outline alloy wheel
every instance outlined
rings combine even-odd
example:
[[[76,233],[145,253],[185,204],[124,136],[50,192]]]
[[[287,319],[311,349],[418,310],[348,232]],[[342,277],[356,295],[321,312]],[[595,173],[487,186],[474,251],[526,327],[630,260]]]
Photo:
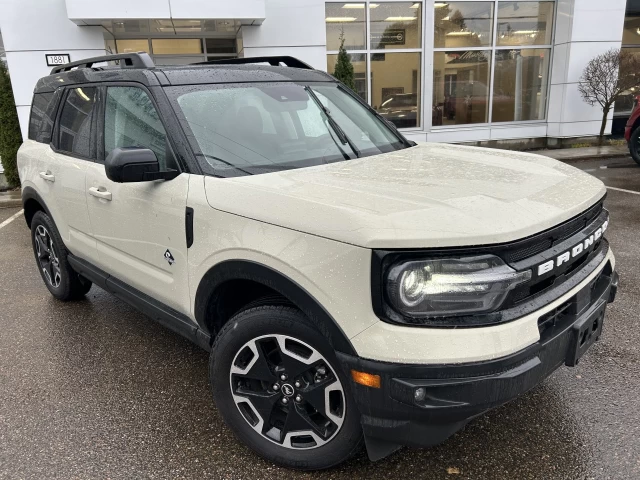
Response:
[[[240,348],[232,363],[230,374],[231,391],[236,406],[251,428],[267,440],[290,449],[310,449],[320,447],[334,438],[342,426],[346,412],[345,393],[341,382],[335,371],[323,355],[305,342],[289,336],[273,334],[252,339]]]
[[[61,282],[61,272],[59,260],[54,246],[52,237],[44,225],[38,225],[35,234],[35,244],[39,265],[42,270],[47,281],[52,287],[57,288]]]

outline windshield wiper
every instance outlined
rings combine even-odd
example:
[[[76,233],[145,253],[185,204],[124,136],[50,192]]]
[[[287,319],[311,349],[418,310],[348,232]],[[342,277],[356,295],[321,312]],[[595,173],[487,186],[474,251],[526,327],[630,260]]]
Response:
[[[360,150],[359,150],[333,118],[328,108],[325,107],[313,91],[309,86],[305,86],[304,89],[325,115],[331,127],[334,131],[343,145],[348,144],[351,149],[358,159],[362,156]]]
[[[196,153],[196,156],[201,156],[207,158],[205,159],[210,159],[218,161],[246,174],[250,175],[254,174],[233,164],[218,157],[211,155],[203,153]]]
[[[367,103],[363,101],[361,97],[342,85],[338,84],[337,88],[345,93],[349,95],[361,104],[368,110],[376,117],[387,126],[401,143],[407,147],[416,146],[415,142],[410,141],[405,138],[398,130],[396,126],[391,122],[387,120],[379,114],[377,110],[376,110]]]

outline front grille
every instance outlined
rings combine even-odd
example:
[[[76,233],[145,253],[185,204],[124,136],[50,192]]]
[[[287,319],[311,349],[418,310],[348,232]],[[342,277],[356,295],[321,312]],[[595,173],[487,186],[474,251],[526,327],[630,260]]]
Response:
[[[553,269],[547,274],[538,274],[538,267],[546,262],[557,260],[559,256],[571,250],[575,246],[580,245],[605,223],[608,219],[608,212],[600,207],[598,216],[592,219],[592,213],[597,210],[591,209],[584,215],[570,222],[571,225],[562,225],[554,230],[557,238],[549,248],[518,261],[508,263],[518,271],[532,270],[534,279],[511,291],[505,303],[509,307],[518,305],[556,288],[569,279],[577,272],[582,270],[593,258],[608,251],[608,243],[602,236],[593,242],[584,252],[560,265],[553,263]],[[590,217],[591,221],[572,235],[566,236],[584,221]]]
[[[576,217],[562,224],[528,238],[519,241],[505,247],[501,255],[507,263],[518,262],[522,260],[545,251],[557,244],[581,231],[599,217],[603,210],[603,200]]]

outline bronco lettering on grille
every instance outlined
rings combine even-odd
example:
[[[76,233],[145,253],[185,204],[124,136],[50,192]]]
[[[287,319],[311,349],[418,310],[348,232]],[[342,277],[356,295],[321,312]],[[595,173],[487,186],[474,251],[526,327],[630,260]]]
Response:
[[[587,251],[602,237],[608,226],[608,220],[606,220],[601,227],[600,227],[591,235],[570,249],[557,256],[556,258],[539,265],[537,269],[537,275],[541,276],[555,269],[568,262],[572,259],[580,255],[585,251]]]

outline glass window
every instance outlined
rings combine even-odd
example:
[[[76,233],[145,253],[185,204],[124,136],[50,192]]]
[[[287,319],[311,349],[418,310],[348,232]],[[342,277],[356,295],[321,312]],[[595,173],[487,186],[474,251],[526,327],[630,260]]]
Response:
[[[89,158],[92,156],[90,148],[91,142],[91,124],[92,114],[96,100],[97,89],[94,87],[81,87],[70,89],[62,108],[59,125],[59,134],[58,149]]]
[[[622,44],[631,46],[636,45],[640,45],[640,16],[625,16],[624,24]]]
[[[229,54],[227,53],[236,54],[236,38],[205,38],[206,48],[207,54]]]
[[[348,54],[350,61],[354,68],[355,86],[355,91],[363,100],[367,101],[366,61],[366,54]],[[335,75],[335,68],[338,55],[334,54],[327,55],[327,70],[331,75]]]
[[[497,46],[538,45],[550,45],[551,41],[553,22],[554,2],[549,1],[541,2],[505,2],[501,1],[498,5]]]
[[[421,48],[421,2],[392,2],[387,3],[369,3],[370,27],[370,46],[372,50],[382,49],[386,50],[391,49]]]
[[[383,117],[392,122],[399,128],[411,128],[420,126],[421,78],[420,72],[421,58],[421,53],[371,53],[371,102],[373,106]]]
[[[393,131],[352,96],[333,83],[306,86],[298,84],[286,83],[221,88],[215,85],[170,87],[166,89],[176,110],[184,117],[186,130],[192,133],[188,136],[204,167],[216,175],[227,177],[258,174],[324,164],[356,158],[356,153],[363,157],[405,148]],[[318,103],[326,107],[341,129],[334,130]],[[342,131],[349,138],[340,137]]]
[[[492,111],[492,122],[520,121],[544,119],[545,117],[549,68],[550,50],[546,49],[525,49],[523,50],[497,50],[495,58],[495,72]]]
[[[59,101],[63,93],[63,89],[59,87],[54,93],[51,100],[47,106],[44,114],[39,132],[37,132],[35,140],[42,143],[50,143],[52,139],[52,135],[56,117]]]
[[[114,21],[112,25],[113,31],[116,34],[128,34],[149,33],[149,20],[122,20],[120,21]],[[170,24],[170,20],[164,20],[167,22]],[[171,33],[173,33],[173,28],[171,27]]]
[[[202,39],[152,39],[151,42],[154,55],[161,54],[177,55],[188,54],[203,54]]]
[[[150,52],[148,39],[127,39],[123,40],[117,39],[116,44],[118,53],[125,53],[144,52],[148,53]]]
[[[47,108],[54,95],[53,91],[45,93],[40,93],[34,94],[31,109],[30,119],[28,133],[28,137],[29,139],[38,141],[38,136],[42,128],[44,117],[45,117]]]
[[[340,39],[341,35],[344,35],[344,46],[346,50],[365,49],[365,3],[325,3],[326,39],[326,47],[328,51],[339,50],[341,40]]]
[[[488,111],[491,62],[491,51],[483,50],[473,50],[469,51],[434,52],[434,91],[432,116],[434,125],[456,125],[488,122]]]
[[[615,114],[619,116],[630,115],[640,95],[640,89],[633,87],[625,92],[615,101],[614,108]],[[640,55],[640,47],[624,47],[622,50],[627,53],[631,53],[635,56]]]
[[[104,136],[105,158],[115,147],[141,147],[151,149],[156,154],[162,170],[166,170],[166,161],[168,145],[165,131],[156,109],[151,100],[145,91],[136,87],[108,87],[105,110],[105,129]]]
[[[492,24],[494,2],[436,2],[434,10],[435,23],[434,34],[434,48],[463,48],[491,46],[493,33]],[[518,2],[522,4],[527,2]]]

